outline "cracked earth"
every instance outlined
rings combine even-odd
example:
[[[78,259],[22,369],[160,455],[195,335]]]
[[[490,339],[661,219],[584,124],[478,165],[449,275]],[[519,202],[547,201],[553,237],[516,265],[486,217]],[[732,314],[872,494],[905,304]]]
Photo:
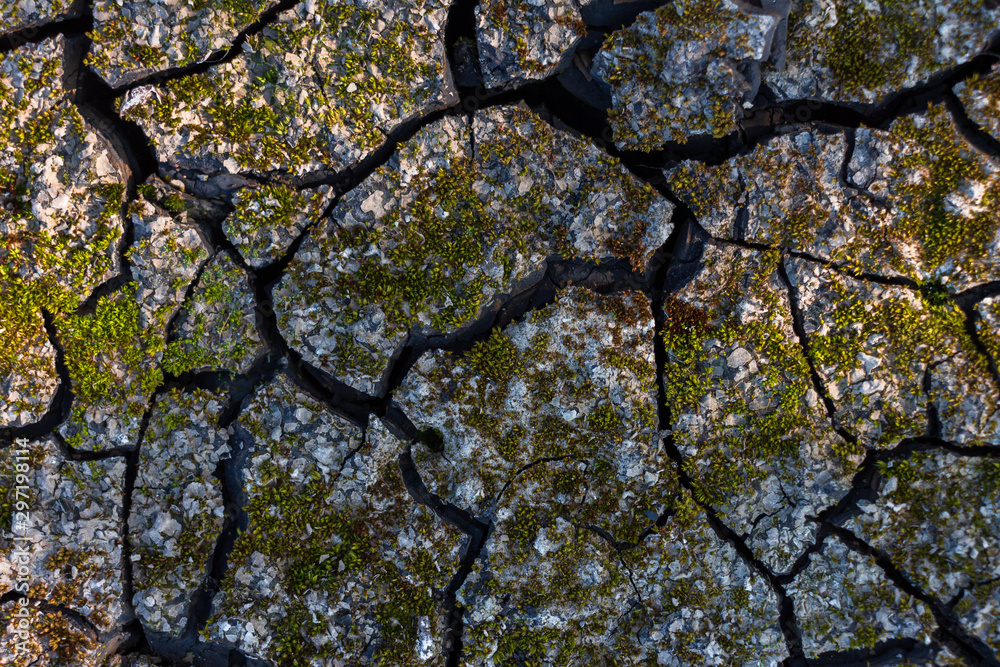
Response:
[[[991,0],[641,0],[375,0],[337,3],[330,0],[0,0],[0,477],[0,613],[5,629],[0,661],[18,667],[439,665],[485,667],[579,665],[1000,665],[1000,8]]]

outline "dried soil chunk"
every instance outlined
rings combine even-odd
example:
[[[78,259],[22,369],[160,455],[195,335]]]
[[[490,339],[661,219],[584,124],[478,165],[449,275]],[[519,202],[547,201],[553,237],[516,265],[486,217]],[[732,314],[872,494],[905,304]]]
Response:
[[[164,394],[156,404],[143,442],[128,528],[132,539],[136,613],[146,627],[177,635],[185,626],[191,597],[208,571],[215,543],[223,527],[223,496],[221,484],[215,473],[220,461],[231,456],[228,432],[218,427],[217,420],[224,398],[201,389],[186,394],[174,391]]]
[[[666,404],[673,418],[673,436],[699,499],[717,510],[724,522],[745,538],[755,555],[777,572],[786,571],[814,537],[817,528],[806,518],[837,502],[849,489],[849,478],[863,453],[837,435],[812,384],[808,361],[794,329],[787,289],[780,275],[780,255],[723,246],[706,249],[704,270],[678,293],[665,301],[664,341],[666,356],[664,373]]]
[[[157,95],[129,108],[124,115],[140,124],[163,160],[205,172],[265,172],[280,170],[299,174],[323,168],[338,170],[360,159],[385,142],[385,135],[402,121],[452,102],[455,94],[445,68],[444,48],[438,30],[446,18],[447,5],[439,0],[423,3],[401,0],[353,4],[324,0],[309,0],[279,14],[277,20],[249,38],[234,60],[216,65],[207,72],[171,80],[158,87]]]
[[[439,593],[454,575],[460,555],[461,533],[444,526],[432,512],[411,500],[401,478],[396,457],[404,446],[377,424],[370,424],[364,433],[301,393],[281,375],[253,398],[236,425],[236,434],[247,448],[243,465],[248,525],[237,540],[216,609],[204,634],[208,639],[226,642],[278,664],[336,665],[344,655],[354,655],[359,664],[417,664],[421,623],[434,639],[431,655],[420,655],[421,664],[444,666],[439,651],[444,615]]]

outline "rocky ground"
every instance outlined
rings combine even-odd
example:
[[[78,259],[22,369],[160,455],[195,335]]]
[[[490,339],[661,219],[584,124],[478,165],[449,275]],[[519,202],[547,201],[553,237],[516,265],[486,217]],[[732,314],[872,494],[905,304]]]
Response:
[[[652,0],[279,1],[205,0],[0,1],[0,479],[0,663],[17,667],[459,665],[474,667],[628,665],[1000,665],[1000,5],[990,0]]]

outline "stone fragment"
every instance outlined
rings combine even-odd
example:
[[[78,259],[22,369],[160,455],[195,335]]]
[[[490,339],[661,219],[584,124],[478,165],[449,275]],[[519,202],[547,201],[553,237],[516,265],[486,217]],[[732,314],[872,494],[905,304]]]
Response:
[[[1000,647],[1000,629],[990,620],[1000,599],[1000,582],[995,578],[1000,570],[1000,468],[996,460],[985,457],[963,457],[940,451],[916,452],[906,459],[889,462],[883,474],[886,482],[877,501],[865,512],[854,517],[845,525],[875,547],[885,551],[897,567],[921,590],[941,601],[955,601],[954,609],[964,628],[996,650]]]
[[[974,75],[958,83],[953,89],[972,121],[980,126],[995,138],[1000,136],[1000,74],[996,64],[984,75]]]
[[[241,188],[234,197],[235,211],[228,216],[223,224],[224,232],[233,242],[248,265],[257,269],[277,260],[290,249],[291,245],[307,226],[315,225],[330,201],[330,188],[325,186],[313,191],[302,191],[280,184],[267,184]]]
[[[737,156],[715,167],[687,160],[666,172],[671,186],[692,209],[702,226],[713,236],[788,247],[800,253],[830,261],[857,273],[870,272],[886,277],[906,276],[939,292],[959,292],[976,284],[1000,278],[997,249],[1000,220],[992,203],[1000,186],[1000,175],[994,162],[965,142],[942,105],[934,105],[924,113],[899,118],[885,130],[859,129],[844,137],[806,132],[776,137],[745,155]]]
[[[987,361],[968,334],[963,314],[950,299],[938,300],[920,290],[863,281],[804,260],[792,259],[787,264],[803,314],[803,324],[817,371],[835,404],[838,421],[866,447],[889,447],[903,437],[920,437],[929,431],[928,402],[934,406],[944,429],[942,436],[966,444],[995,443],[1000,429],[999,394]],[[877,367],[866,360],[873,358],[881,360]]]
[[[5,34],[20,30],[29,40],[35,37],[34,31],[40,30],[41,25],[63,19],[78,16],[81,8],[80,4],[69,0],[3,0],[0,4],[0,34]]]
[[[0,395],[3,399],[0,403],[0,426],[21,426],[38,421],[47,410],[59,385],[59,379],[55,368],[56,352],[47,337],[41,312],[19,312],[0,318],[0,340],[10,341],[0,349]]]
[[[483,553],[459,592],[467,635],[463,650],[471,665],[486,665],[522,654],[546,661],[601,664],[641,626],[679,622],[693,633],[709,628],[715,616],[695,621],[690,610],[702,604],[691,599],[675,600],[677,614],[667,620],[647,609],[652,616],[630,618],[643,600],[655,595],[670,600],[668,562],[659,549],[709,535],[692,526],[655,528],[662,510],[669,517],[678,498],[671,464],[657,447],[652,313],[645,298],[635,292],[604,297],[574,288],[560,294],[555,303],[479,343],[467,352],[424,355],[394,396],[417,426],[440,434],[442,444],[415,447],[414,459],[430,491],[477,516],[493,520]],[[747,617],[742,628],[754,636],[743,644],[780,652],[780,636],[772,633],[770,613],[761,599],[761,614]],[[655,642],[629,643],[623,654],[639,660],[688,643],[687,636],[660,634]],[[713,588],[708,598],[719,615],[718,640],[736,636],[735,628],[721,621],[731,601],[726,588]],[[742,590],[748,570],[723,576]],[[627,561],[620,558],[615,545],[630,549]],[[753,598],[767,593],[756,581]],[[733,553],[722,557],[733,567]],[[714,576],[706,571],[703,586]]]
[[[96,0],[93,5],[94,22],[93,43],[86,62],[113,87],[123,86],[160,71],[185,67],[217,57],[217,51],[229,49],[240,30],[246,28],[271,4],[265,0],[245,0],[241,2],[178,0],[163,3],[156,0]],[[153,94],[149,93],[143,101],[148,101]],[[129,106],[127,98],[122,112]]]
[[[725,0],[674,0],[653,11],[643,13],[629,26],[611,35],[594,60],[593,74],[610,85],[613,103],[609,116],[617,146],[641,150],[652,150],[671,140],[684,143],[691,136],[705,134],[720,137],[735,131],[742,114],[743,102],[754,100],[760,81],[759,64],[770,59],[774,32],[782,19],[780,12],[762,12],[748,3]]]

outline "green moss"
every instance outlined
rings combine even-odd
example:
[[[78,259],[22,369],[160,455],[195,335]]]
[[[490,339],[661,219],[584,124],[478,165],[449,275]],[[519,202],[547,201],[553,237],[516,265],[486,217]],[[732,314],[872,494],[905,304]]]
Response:
[[[220,255],[208,264],[203,271],[192,298],[182,311],[178,335],[167,345],[163,358],[163,370],[176,376],[191,370],[208,368],[225,369],[240,373],[260,345],[256,333],[253,313],[246,292],[246,277],[242,269],[224,255]]]
[[[180,195],[171,193],[164,197],[162,201],[164,208],[171,213],[181,213],[187,208],[183,198]]]
[[[890,137],[913,148],[895,152],[889,173],[892,194],[901,214],[895,230],[900,240],[912,240],[919,244],[928,270],[936,271],[951,260],[962,270],[977,274],[977,261],[986,251],[986,246],[995,236],[998,224],[997,212],[1000,208],[1000,180],[989,177],[984,164],[956,133],[943,107],[930,107],[927,116],[922,118],[907,117],[896,122],[891,128]],[[978,211],[966,214],[950,200],[973,184],[983,184],[987,189],[978,204]]]
[[[616,439],[622,437],[625,432],[621,418],[614,408],[611,405],[603,404],[594,409],[587,418],[588,427],[593,432],[602,436]]]
[[[372,642],[377,664],[390,659],[395,664],[412,664],[419,616],[435,617],[440,611],[430,589],[445,586],[451,573],[440,567],[440,556],[422,552],[413,558],[384,555],[386,539],[395,544],[394,526],[404,520],[402,507],[390,499],[405,491],[392,465],[385,471],[396,475],[368,490],[372,503],[385,503],[382,512],[333,501],[335,489],[330,479],[315,468],[304,470],[305,482],[292,482],[286,472],[275,468],[262,485],[253,487],[246,508],[249,519],[249,529],[240,535],[229,560],[238,567],[260,557],[277,569],[276,583],[283,592],[279,600],[262,600],[258,591],[249,590],[230,577],[223,582],[227,614],[245,614],[249,605],[264,604],[258,611],[273,615],[277,609],[282,617],[269,657],[284,665],[311,665],[316,660],[334,658],[337,643],[316,647],[309,638],[328,633],[327,620],[317,622],[301,601],[306,594],[336,601],[344,597],[352,602],[352,612],[370,614],[376,633],[368,639],[358,629],[370,621],[355,618],[346,636],[337,640],[361,650]],[[428,534],[428,527],[437,520],[420,516],[410,525],[419,537]],[[296,550],[288,551],[289,541],[296,542]]]
[[[963,313],[933,284],[925,285],[917,293],[923,301],[913,301],[902,289],[873,300],[844,278],[828,274],[825,288],[828,292],[828,303],[823,306],[832,326],[825,334],[811,336],[811,354],[818,368],[833,382],[847,383],[847,379],[860,365],[859,356],[863,353],[877,357],[882,361],[875,375],[884,374],[885,380],[897,386],[900,400],[923,404],[922,379],[926,368],[944,355],[953,356],[959,353],[968,365],[963,373],[969,382],[975,377],[988,375],[986,363],[966,333]],[[844,398],[857,420],[867,421],[869,412],[880,411],[883,433],[878,442],[888,444],[904,434],[913,435],[923,433],[926,419],[922,413],[911,413],[903,407],[864,397]],[[876,347],[870,341],[881,341]]]
[[[257,187],[250,187],[239,190],[234,201],[235,210],[225,219],[224,229],[229,238],[236,238],[242,254],[250,260],[274,255],[272,238],[287,235],[289,240],[307,220],[318,214],[324,199],[323,191],[301,191],[283,184],[267,184]],[[243,243],[243,236],[248,240]]]
[[[931,57],[939,23],[944,18],[934,14],[929,16],[924,8],[909,0],[891,0],[880,4],[878,11],[872,11],[863,5],[854,3],[841,3],[836,24],[820,43],[825,51],[825,56],[838,87],[849,93],[857,93],[863,90],[879,90],[887,86],[896,86],[904,76],[914,56],[925,62]],[[890,55],[882,46],[889,42],[896,47]],[[811,39],[816,40],[815,31],[811,31]]]
[[[673,297],[667,297],[664,302],[665,324],[662,333],[665,348],[675,362],[664,368],[664,384],[667,403],[677,409],[695,409],[708,389],[711,372],[708,365],[710,359],[705,348],[714,328],[710,326],[710,314]]]
[[[1000,104],[1000,76],[995,66],[987,75],[974,74],[956,86],[954,90],[965,108],[971,119],[982,127],[994,137],[1000,134],[1000,118],[998,118],[997,109]]]
[[[163,379],[159,369],[149,363],[152,356],[162,348],[162,341],[154,332],[140,328],[140,308],[135,299],[136,283],[131,283],[120,291],[110,296],[99,299],[93,315],[65,314],[56,321],[59,335],[66,352],[66,361],[76,396],[85,403],[104,402],[119,406],[135,400],[137,393],[143,403]]]
[[[825,5],[802,3],[792,12],[788,24],[788,60],[796,66],[820,72],[821,86],[828,87],[836,99],[868,100],[926,79],[936,71],[969,59],[982,47],[995,22],[995,16],[983,0],[964,2],[941,1],[932,7],[916,0],[883,0],[877,3],[868,3],[861,0],[840,0]]]
[[[962,587],[981,580],[982,573],[991,571],[998,565],[996,522],[985,509],[1000,487],[1000,463],[986,458],[956,459],[938,452],[918,452],[903,460],[889,462],[883,473],[887,481],[895,478],[894,489],[884,494],[883,503],[891,503],[896,510],[878,515],[877,519],[859,522],[858,529],[862,537],[888,552],[894,563],[903,568],[915,582],[928,591],[944,586],[942,597],[951,597]],[[978,546],[970,549],[952,549],[951,536],[958,529],[965,540]]]
[[[433,58],[429,31],[421,20],[399,17],[387,25],[380,13],[348,3],[325,3],[317,6],[315,15],[306,20],[288,14],[261,34],[249,36],[247,53],[232,64],[221,65],[210,72],[166,82],[162,101],[152,101],[149,109],[134,112],[141,121],[145,115],[164,128],[180,129],[182,110],[194,111],[199,121],[185,125],[186,151],[214,150],[224,144],[240,169],[264,172],[280,168],[295,168],[310,164],[338,164],[344,157],[338,147],[346,137],[352,152],[373,148],[385,142],[384,121],[372,111],[379,104],[400,120],[417,112],[438,96],[437,83],[443,74],[442,65]],[[295,120],[302,111],[297,80],[310,79],[318,94],[310,97],[308,114],[319,126],[307,133]],[[257,6],[232,12],[238,17],[254,14]],[[322,45],[320,54],[308,53],[305,44]],[[355,44],[365,44],[364,53],[351,49]],[[299,61],[290,61],[285,54],[297,54]],[[313,62],[323,62],[327,65],[313,68]],[[206,106],[199,103],[207,98],[212,102]]]
[[[810,408],[805,399],[812,389],[811,372],[804,350],[791,330],[789,306],[777,290],[780,254],[732,250],[706,254],[705,276],[682,298],[669,298],[663,303],[666,317],[662,331],[667,361],[663,371],[666,405],[676,423],[696,425],[679,428],[673,433],[679,447],[688,452],[684,466],[694,482],[697,501],[729,513],[748,492],[774,477],[794,484],[789,474],[807,463],[805,452],[817,442],[829,442],[830,425],[817,403]],[[740,347],[750,355],[750,361],[737,368],[730,368],[726,359]],[[832,453],[838,468],[859,452],[850,449]],[[758,309],[769,314],[763,317],[750,314]]]
[[[97,2],[95,8],[105,13],[105,18],[98,22],[91,34],[95,46],[87,54],[86,63],[103,75],[147,71],[151,69],[180,68],[202,61],[210,54],[205,47],[216,42],[218,36],[230,37],[254,21],[268,5],[264,0],[184,0],[180,5],[183,10],[166,17],[163,26],[169,35],[172,31],[169,50],[164,47],[138,43],[141,39],[136,32],[136,24],[129,13],[123,12],[112,2]]]

